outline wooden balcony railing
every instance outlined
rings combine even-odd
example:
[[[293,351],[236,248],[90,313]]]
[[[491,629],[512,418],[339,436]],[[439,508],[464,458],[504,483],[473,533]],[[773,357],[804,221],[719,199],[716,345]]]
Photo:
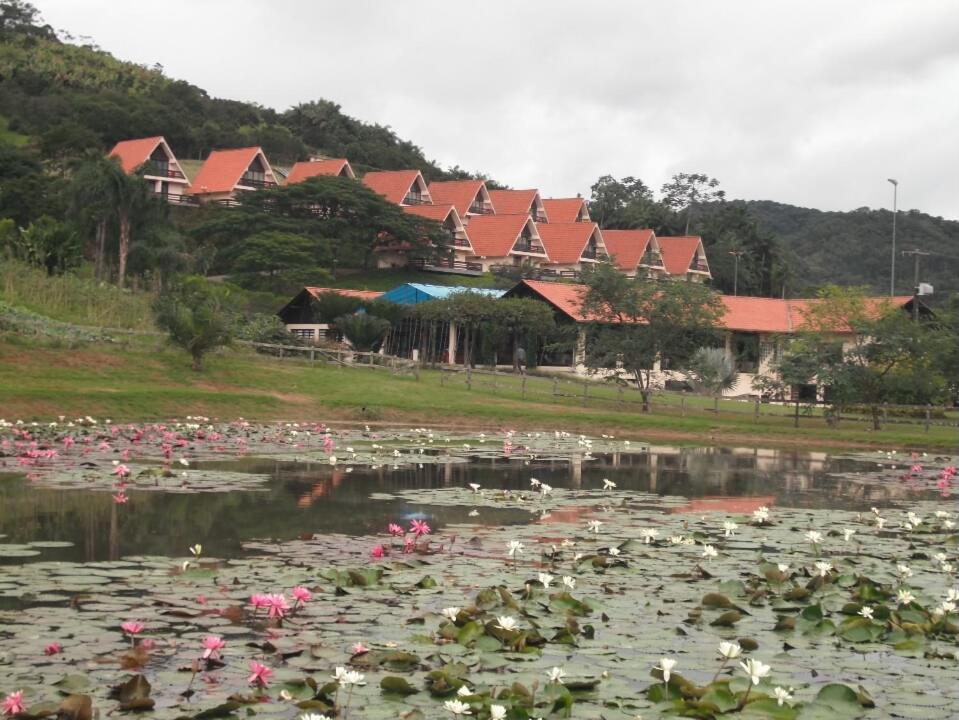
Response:
[[[708,273],[709,271],[708,265],[704,262],[697,260],[691,266],[691,270],[700,272],[704,272]]]
[[[471,204],[467,212],[473,214],[481,214],[479,215],[493,214],[494,212],[493,208],[488,205],[475,203]]]
[[[174,194],[170,193],[164,194],[160,193],[159,195],[165,199],[168,203],[185,206],[198,206],[199,202],[195,196],[182,194]]]
[[[541,254],[545,254],[545,251],[542,245],[530,242],[517,242],[512,249],[513,252],[517,252]]]
[[[268,188],[275,187],[276,183],[272,181],[260,178],[256,178],[249,176],[243,175],[238,183],[239,186],[258,188]]]
[[[410,267],[428,271],[437,269],[458,270],[473,272],[483,272],[482,264],[477,262],[454,260],[446,258],[440,258],[431,260],[427,260],[422,258],[416,258],[409,262]]]
[[[408,205],[422,205],[431,204],[431,201],[426,197],[422,195],[416,194],[409,194],[404,197],[403,204]]]
[[[173,167],[168,164],[160,163],[148,163],[143,170],[144,174],[154,177],[162,177],[178,179],[185,179],[185,175],[178,169]]]

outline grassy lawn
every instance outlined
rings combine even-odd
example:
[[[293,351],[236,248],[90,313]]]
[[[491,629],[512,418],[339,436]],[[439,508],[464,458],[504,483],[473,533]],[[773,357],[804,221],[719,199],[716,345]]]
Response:
[[[877,434],[864,423],[844,421],[839,429],[828,427],[820,417],[803,417],[798,431],[789,416],[767,415],[754,419],[750,405],[739,404],[737,413],[725,402],[718,415],[688,403],[685,417],[672,396],[658,397],[652,414],[643,414],[635,404],[620,404],[615,389],[590,383],[588,406],[582,407],[581,384],[554,397],[550,378],[529,378],[525,400],[519,377],[491,376],[473,375],[472,389],[467,389],[464,378],[452,379],[437,371],[423,370],[419,378],[360,367],[350,368],[260,356],[243,350],[225,351],[210,358],[204,373],[191,372],[187,357],[154,338],[130,338],[117,345],[87,344],[72,348],[40,345],[20,339],[0,339],[0,415],[8,420],[47,420],[59,415],[109,417],[115,421],[165,419],[190,415],[267,420],[328,420],[501,428],[557,429],[596,435],[602,433],[704,443],[839,445],[875,445],[885,448],[923,447],[954,450],[959,432],[955,427],[932,427],[927,435],[921,425],[890,425]]]

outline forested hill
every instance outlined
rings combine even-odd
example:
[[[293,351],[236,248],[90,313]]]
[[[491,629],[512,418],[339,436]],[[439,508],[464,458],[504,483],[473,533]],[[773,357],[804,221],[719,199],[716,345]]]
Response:
[[[420,168],[428,178],[460,177],[460,171],[445,172],[427,158],[418,146],[397,136],[389,127],[361,122],[344,114],[336,103],[321,99],[280,112],[251,103],[209,97],[205,91],[184,81],[167,78],[160,66],[148,67],[121,61],[98,48],[61,42],[49,27],[43,25],[34,8],[17,0],[5,0],[0,8],[0,133],[10,138],[28,136],[47,159],[75,157],[84,152],[102,152],[120,139],[163,135],[182,159],[203,159],[212,148],[262,145],[270,159],[281,165],[307,158],[312,153],[349,158],[357,169],[379,169]]]
[[[892,210],[873,210],[866,208],[844,212],[828,212],[769,201],[734,201],[748,208],[762,229],[776,235],[800,262],[802,279],[814,286],[830,283],[868,286],[877,292],[887,293],[889,288],[892,230]],[[913,257],[902,257],[900,250],[919,249],[934,255],[921,258],[921,280],[933,284],[940,299],[947,293],[959,291],[959,221],[947,220],[914,210],[898,212],[897,227],[896,290],[900,293],[912,292]]]

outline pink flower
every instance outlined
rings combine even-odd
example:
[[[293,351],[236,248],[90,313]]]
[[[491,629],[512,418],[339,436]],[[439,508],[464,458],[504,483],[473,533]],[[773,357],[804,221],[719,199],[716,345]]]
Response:
[[[18,690],[7,695],[2,704],[3,714],[11,716],[23,713],[27,710],[26,709],[23,703],[23,690]]]
[[[226,643],[221,637],[212,635],[205,638],[202,643],[204,650],[202,655],[202,659],[207,660],[220,660],[220,653],[224,648]]]
[[[304,603],[304,604],[312,599],[312,593],[306,588],[301,586],[297,586],[292,589],[291,594],[296,603]]]
[[[385,554],[385,550],[382,544],[378,544],[371,549],[370,554],[373,558],[383,558]]]
[[[357,642],[352,645],[351,650],[351,654],[355,655],[369,652],[369,648],[368,648],[361,642]]]
[[[129,499],[124,490],[121,488],[118,493],[117,493],[112,496],[115,504],[124,504],[128,503]]]
[[[914,464],[911,469],[912,474],[918,474],[922,473],[922,466],[919,464]]]
[[[281,619],[286,615],[290,608],[287,598],[282,594],[269,594],[267,597],[269,610],[268,614],[270,618],[277,618]]]
[[[139,643],[139,647],[147,651],[152,650],[155,646],[155,641],[151,638],[142,638]]]
[[[62,647],[58,642],[53,642],[45,647],[44,652],[45,655],[50,656],[60,654],[62,651]]]
[[[410,537],[405,540],[403,549],[403,553],[412,553],[415,548],[415,542],[414,538]]]
[[[197,596],[196,601],[199,604],[203,605],[207,604],[208,600],[206,596],[201,594],[202,595]]]
[[[264,688],[268,686],[270,678],[273,672],[270,668],[256,661],[250,661],[249,666],[251,673],[248,679],[248,684],[255,685]]]
[[[137,621],[128,621],[121,624],[121,628],[124,633],[133,636],[141,633],[146,628],[143,624]]]
[[[390,523],[388,527],[389,533],[393,536],[402,536],[406,533],[401,526],[395,523]]]
[[[414,533],[418,537],[422,535],[427,535],[431,533],[431,529],[428,523],[423,520],[412,520],[410,531]]]

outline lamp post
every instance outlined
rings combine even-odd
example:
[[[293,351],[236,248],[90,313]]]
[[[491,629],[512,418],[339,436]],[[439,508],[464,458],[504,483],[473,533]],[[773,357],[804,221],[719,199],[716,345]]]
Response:
[[[891,178],[886,180],[894,186],[893,209],[892,249],[891,266],[890,293],[891,297],[895,295],[895,271],[896,249],[896,232],[897,210],[897,202],[898,180]]]
[[[728,251],[731,256],[732,254],[735,258],[734,283],[734,296],[738,296],[738,274],[739,258],[743,255],[744,251],[740,250],[735,250],[733,251]]]

